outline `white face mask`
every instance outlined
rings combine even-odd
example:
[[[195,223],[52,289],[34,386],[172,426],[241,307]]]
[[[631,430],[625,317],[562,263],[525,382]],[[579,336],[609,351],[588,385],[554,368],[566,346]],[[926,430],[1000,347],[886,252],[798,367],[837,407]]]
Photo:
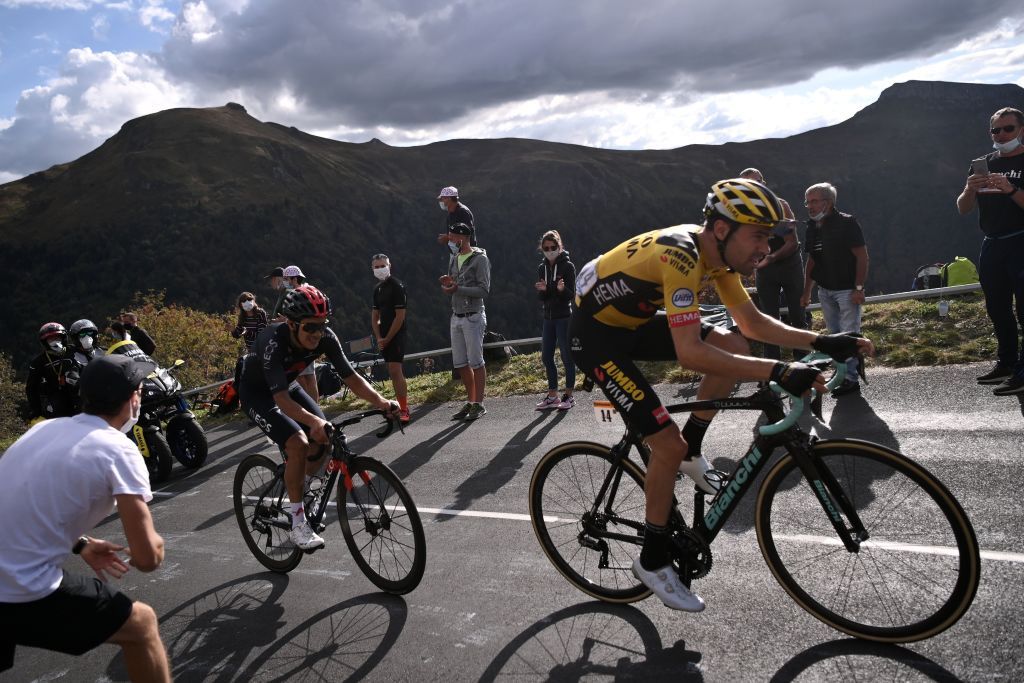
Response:
[[[544,255],[548,260],[552,262],[558,258],[562,252],[562,248],[559,248],[554,251],[543,251]]]
[[[61,341],[55,339],[48,342],[47,344],[50,350],[54,353],[61,353],[64,351],[64,347]]]
[[[1022,143],[1019,135],[1018,137],[1005,143],[993,142],[993,148],[1003,155],[1011,153],[1017,150]]]
[[[119,429],[122,433],[127,434],[134,426],[138,422],[141,412],[141,400],[137,400],[134,394],[131,400],[131,412],[128,419]]]
[[[824,210],[819,213],[810,216],[811,220],[817,221],[821,221],[828,214],[828,210]]]
[[[80,338],[80,344],[83,349],[87,351],[93,349],[93,341],[92,337],[88,335]]]
[[[389,277],[390,273],[390,266],[383,266],[385,267],[373,268],[373,273],[376,278],[381,281],[385,280]]]
[[[438,203],[441,210],[447,211],[447,206],[445,202],[441,201],[438,202]]]
[[[453,255],[458,254],[461,248],[459,243],[451,241],[448,241],[448,246],[450,250]]]
[[[254,308],[255,304],[253,301],[248,300],[241,303],[242,309],[246,311],[250,311]]]

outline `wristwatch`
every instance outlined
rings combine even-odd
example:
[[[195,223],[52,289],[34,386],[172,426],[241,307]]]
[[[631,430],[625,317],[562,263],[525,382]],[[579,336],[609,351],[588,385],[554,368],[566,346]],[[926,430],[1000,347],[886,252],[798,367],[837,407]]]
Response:
[[[85,536],[80,536],[72,548],[72,553],[79,556],[91,540]]]
[[[862,285],[855,285],[855,288],[853,288],[857,291],[862,292],[864,291],[864,286]]]

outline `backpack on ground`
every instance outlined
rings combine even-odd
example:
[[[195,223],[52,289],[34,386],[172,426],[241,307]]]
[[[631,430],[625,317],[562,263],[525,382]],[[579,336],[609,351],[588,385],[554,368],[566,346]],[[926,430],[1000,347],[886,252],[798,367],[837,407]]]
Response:
[[[943,280],[942,271],[946,264],[940,263],[934,263],[921,266],[917,269],[912,285],[912,291],[934,288],[943,287]]]
[[[239,408],[239,402],[238,393],[235,387],[234,381],[228,381],[221,386],[216,397],[211,403],[211,414],[216,415],[225,415],[234,411]]]
[[[508,360],[512,356],[517,355],[517,351],[512,346],[504,345],[483,349],[483,355],[486,362],[499,362]],[[485,345],[489,343],[506,341],[506,338],[500,333],[489,330],[487,330],[484,335],[483,341]]]
[[[977,283],[979,282],[979,278],[977,270],[974,264],[968,258],[957,256],[954,260],[949,263],[944,265],[941,270],[941,276],[942,286],[952,286]]]

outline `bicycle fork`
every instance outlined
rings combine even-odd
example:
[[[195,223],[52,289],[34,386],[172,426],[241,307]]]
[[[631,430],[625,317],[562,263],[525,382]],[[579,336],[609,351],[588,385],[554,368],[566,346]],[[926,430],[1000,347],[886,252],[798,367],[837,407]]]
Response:
[[[846,492],[831,471],[820,458],[815,457],[813,451],[803,444],[789,446],[790,453],[799,467],[843,544],[850,553],[859,553],[860,545],[870,537],[853,504]]]

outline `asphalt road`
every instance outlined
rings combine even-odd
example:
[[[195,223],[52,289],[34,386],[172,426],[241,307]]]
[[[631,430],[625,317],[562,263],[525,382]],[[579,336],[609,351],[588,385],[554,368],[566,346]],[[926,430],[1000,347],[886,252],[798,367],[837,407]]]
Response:
[[[387,462],[405,480],[423,516],[428,546],[428,567],[420,587],[402,598],[378,593],[351,560],[336,522],[324,533],[329,545],[283,577],[264,571],[243,545],[232,510],[231,475],[244,454],[273,451],[255,430],[238,423],[210,431],[211,458],[201,470],[189,473],[178,467],[151,504],[156,526],[167,542],[166,564],[154,574],[131,573],[120,582],[125,593],[156,608],[177,681],[293,680],[297,681],[641,680],[713,681],[786,680],[1014,681],[1024,679],[1024,522],[1020,492],[1024,474],[1024,422],[1017,399],[996,398],[973,382],[978,365],[927,369],[876,370],[862,396],[824,402],[827,425],[815,425],[820,435],[856,436],[900,449],[936,473],[959,498],[973,521],[983,552],[981,588],[970,611],[954,628],[925,642],[903,647],[874,645],[844,637],[802,611],[775,582],[758,552],[748,504],[715,543],[714,571],[695,585],[709,605],[699,616],[672,612],[653,599],[621,607],[594,602],[563,580],[541,552],[527,517],[527,490],[533,466],[548,449],[566,440],[587,439],[612,444],[620,430],[597,425],[585,394],[577,407],[565,414],[534,413],[534,396],[488,400],[488,415],[471,424],[449,422],[457,404],[419,406],[406,433],[378,441],[365,423],[352,430],[356,449]],[[105,646],[79,658],[22,648],[4,681],[89,681],[126,680],[118,650]],[[746,450],[755,418],[752,413],[721,414],[705,442],[705,452],[722,468]],[[110,520],[93,534],[113,540],[123,538],[117,520]],[[664,398],[688,394],[687,387],[663,386]],[[85,570],[77,558],[68,567]]]

